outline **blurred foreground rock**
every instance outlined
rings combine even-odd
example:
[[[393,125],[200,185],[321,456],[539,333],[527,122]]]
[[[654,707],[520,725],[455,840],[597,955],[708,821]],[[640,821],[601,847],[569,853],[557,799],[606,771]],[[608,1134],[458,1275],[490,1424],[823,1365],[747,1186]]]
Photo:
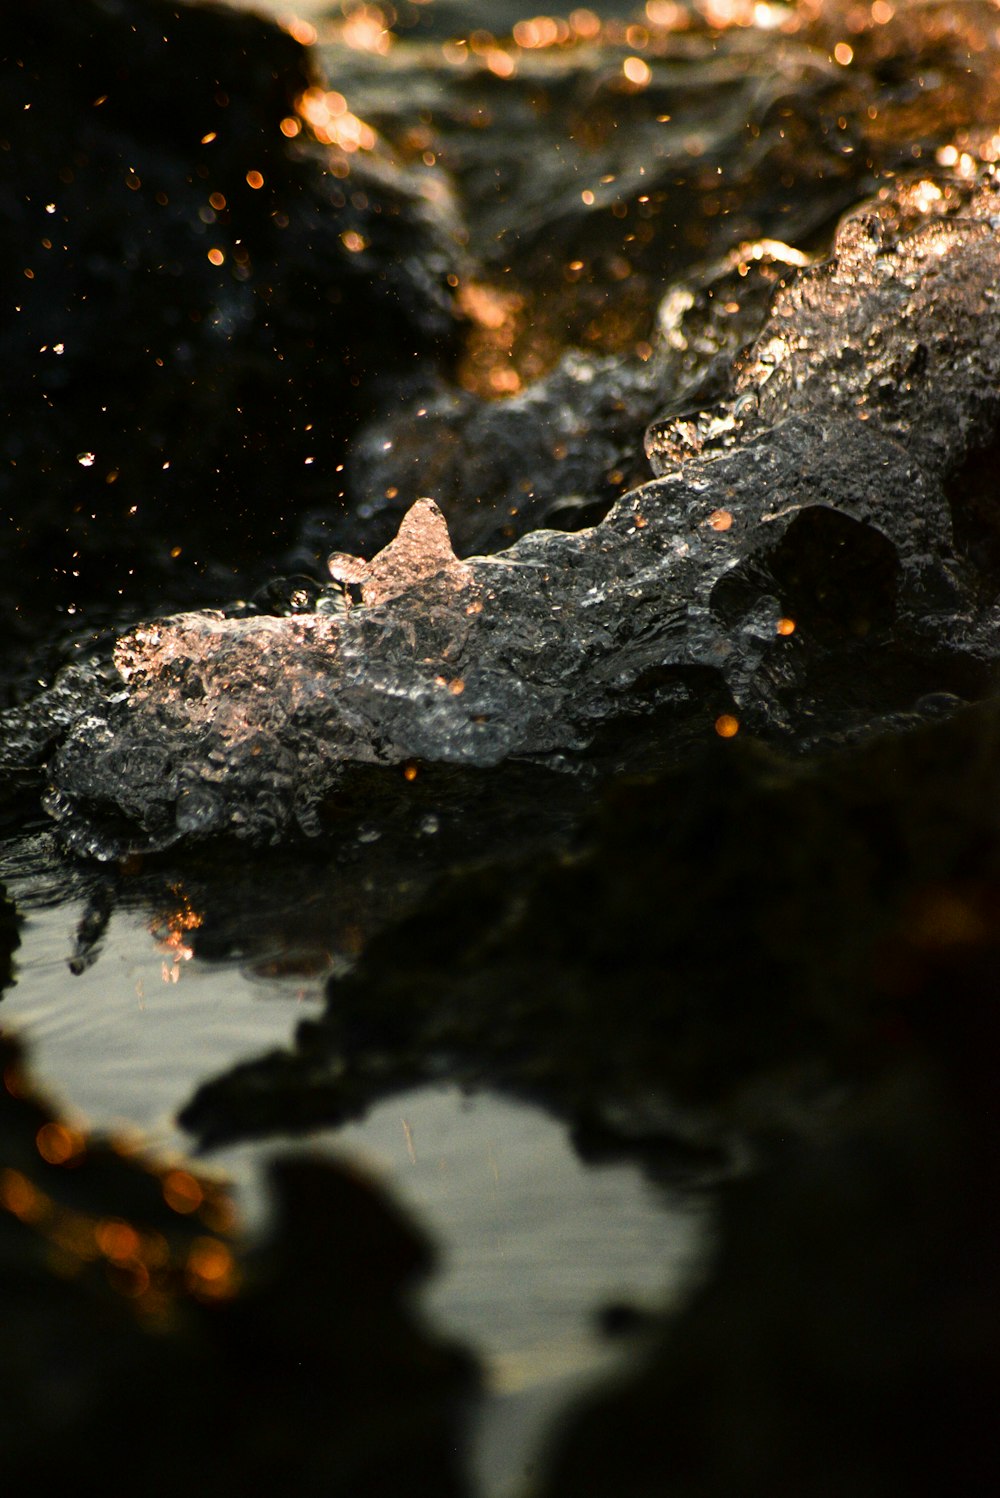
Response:
[[[472,1361],[423,1330],[408,1302],[412,1285],[431,1267],[428,1246],[370,1186],[330,1163],[285,1160],[273,1170],[276,1222],[268,1242],[250,1252],[233,1243],[233,1206],[218,1187],[183,1166],[158,1166],[119,1143],[96,1140],[57,1116],[32,1092],[20,1052],[5,1040],[0,1045],[0,1261],[3,1265],[0,1413],[5,1493],[22,1495],[71,1487],[100,1489],[111,1471],[123,1471],[141,1491],[165,1497],[196,1475],[198,1488],[264,1494],[289,1483],[302,1494],[410,1491],[421,1495],[462,1494],[462,1412],[476,1390]]]
[[[995,1122],[981,1086],[969,1097],[985,1068],[955,1057],[959,1046],[981,1041],[995,1054],[998,1027],[973,986],[956,989],[953,970],[946,991],[935,995],[950,1011],[934,1021],[935,1041],[951,1030],[943,1055],[925,1044],[909,1045],[898,1068],[862,1099],[851,1135],[731,1189],[723,1199],[722,1250],[709,1287],[673,1325],[664,1324],[638,1369],[616,1388],[578,1410],[558,1435],[544,1492],[554,1498],[586,1492],[589,1498],[720,1498],[724,1495],[885,1498],[953,1490],[979,1498],[996,1492],[1000,1466],[991,1397],[1000,1375],[996,1328],[1000,1289],[994,1250],[998,1226]],[[957,999],[965,1012],[956,1018],[948,1001]]]

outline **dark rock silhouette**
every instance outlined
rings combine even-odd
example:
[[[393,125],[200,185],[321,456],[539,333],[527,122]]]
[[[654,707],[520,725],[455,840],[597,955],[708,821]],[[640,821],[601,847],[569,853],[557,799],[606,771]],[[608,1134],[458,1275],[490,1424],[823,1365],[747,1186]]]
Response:
[[[173,4],[160,0],[34,0],[8,8],[0,41],[0,72],[6,105],[0,135],[0,276],[6,289],[0,324],[0,497],[9,529],[0,570],[0,595],[13,635],[0,648],[0,670],[18,663],[20,641],[51,627],[52,607],[104,623],[124,597],[134,614],[214,599],[233,587],[233,570],[275,554],[299,506],[329,496],[347,436],[379,391],[413,390],[418,354],[424,377],[449,358],[459,326],[446,277],[462,259],[446,212],[377,144],[342,166],[302,128],[297,103],[319,80],[309,53],[272,22],[222,6]]]
[[[407,1304],[408,1291],[432,1266],[428,1245],[393,1206],[351,1171],[307,1158],[282,1161],[271,1173],[277,1220],[267,1242],[252,1249],[234,1240],[233,1204],[217,1184],[181,1165],[166,1166],[65,1123],[33,1090],[21,1050],[0,1039],[0,1249],[3,1265],[0,1430],[5,1456],[5,1490],[19,1498],[43,1486],[100,1485],[111,1467],[124,1466],[149,1494],[167,1495],[195,1469],[212,1486],[263,1493],[291,1477],[303,1494],[407,1489],[418,1494],[461,1494],[462,1409],[474,1396],[477,1382],[471,1358],[425,1331]]]

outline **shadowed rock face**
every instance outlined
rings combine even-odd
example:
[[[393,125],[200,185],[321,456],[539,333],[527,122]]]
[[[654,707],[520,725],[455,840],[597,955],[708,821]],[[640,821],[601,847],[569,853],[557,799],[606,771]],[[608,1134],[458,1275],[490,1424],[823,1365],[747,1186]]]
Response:
[[[166,609],[215,602],[233,587],[233,568],[272,558],[290,532],[293,504],[327,501],[348,434],[382,394],[399,386],[412,393],[417,362],[424,378],[450,355],[459,328],[446,275],[463,262],[448,213],[378,146],[335,176],[331,154],[298,130],[297,104],[317,78],[308,52],[270,21],[225,7],[147,0],[36,0],[5,9],[0,66],[6,108],[0,130],[0,496],[5,530],[0,566],[0,604],[7,625],[0,643],[0,677],[22,665],[19,638],[34,646],[53,631],[53,612],[108,620],[117,597],[128,601],[116,624]]]
[[[225,831],[263,842],[318,828],[322,801],[352,764],[399,764],[415,759],[482,767],[510,758],[582,754],[602,723],[691,704],[708,675],[750,727],[806,743],[912,706],[923,693],[981,691],[992,672],[994,609],[981,604],[981,569],[955,551],[948,477],[994,438],[1000,355],[995,227],[1000,197],[990,176],[974,188],[923,183],[852,216],[841,229],[834,257],[780,289],[761,336],[735,363],[728,398],[713,409],[680,413],[651,428],[648,447],[659,478],[623,497],[602,524],[576,534],[534,532],[498,555],[459,563],[446,544],[442,518],[427,500],[414,507],[397,540],[369,564],[337,556],[334,575],[362,586],[363,606],[344,613],[234,619],[211,613],[188,614],[141,627],[120,639],[114,655],[122,690],[82,690],[74,708],[59,707],[69,733],[51,764],[47,805],[72,847],[99,857]],[[32,713],[8,720],[12,738]],[[790,616],[796,630],[779,634],[776,621]]]

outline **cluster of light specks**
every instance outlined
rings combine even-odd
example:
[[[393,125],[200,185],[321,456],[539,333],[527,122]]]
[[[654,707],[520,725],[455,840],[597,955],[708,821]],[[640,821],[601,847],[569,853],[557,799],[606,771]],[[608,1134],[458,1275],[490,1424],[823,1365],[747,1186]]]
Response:
[[[623,88],[644,89],[652,81],[653,71],[640,53],[666,57],[677,34],[708,32],[717,33],[738,29],[797,36],[824,23],[824,6],[816,0],[697,0],[691,5],[668,0],[648,0],[637,17],[602,16],[589,7],[576,7],[566,15],[534,15],[515,22],[509,33],[498,33],[479,27],[442,45],[443,60],[456,67],[476,62],[503,80],[515,77],[526,55],[553,50],[566,51],[591,46],[626,49],[631,53],[620,61]],[[349,14],[339,34],[345,44],[383,53],[394,43],[395,7],[363,4]],[[896,16],[896,7],[884,0],[838,8],[845,29],[851,36],[888,23]],[[829,40],[829,60],[845,68],[854,61],[854,48],[846,36]],[[826,23],[836,25],[836,17]]]
[[[986,140],[980,143],[975,155],[963,145],[949,144],[939,148],[935,154],[936,161],[941,166],[954,172],[959,178],[970,180],[974,178],[981,162],[994,163],[1000,159],[1000,133],[995,133]]]
[[[837,101],[815,127],[838,158],[858,153],[877,174],[877,156],[898,154],[901,138],[913,139],[914,160],[924,150],[915,137],[942,140],[934,115],[947,89],[930,67],[918,76],[919,118],[910,123],[899,110],[884,115],[878,75],[882,59],[907,48],[906,36],[937,38],[951,25],[975,48],[979,6],[948,23],[940,6],[902,8],[886,0],[825,5],[816,0],[697,0],[694,5],[652,0],[625,18],[580,5],[562,14],[526,14],[507,27],[479,25],[439,43],[422,43],[416,4],[348,0],[318,26],[322,42],[383,57],[413,37],[423,59],[433,47],[445,69],[492,75],[477,86],[475,127],[503,129],[503,103],[493,105],[494,80],[546,91],[549,81],[593,68],[600,85],[582,132],[598,138],[622,125],[634,96],[648,94],[649,119],[665,127],[646,153],[649,189],[597,148],[592,174],[570,120],[566,147],[578,202],[596,222],[578,229],[579,250],[561,263],[563,288],[520,275],[517,263],[498,264],[460,294],[471,323],[457,376],[464,389],[482,398],[508,398],[553,369],[569,344],[648,360],[652,353],[649,301],[653,294],[649,249],[661,227],[674,234],[666,173],[698,197],[682,229],[690,257],[719,251],[718,231],[709,219],[756,223],[764,211],[741,187],[740,166],[709,120],[661,112],[679,54],[712,56],[722,32],[745,31],[748,65],[759,67],[767,49],[780,46],[797,68],[806,56],[830,77]],[[384,142],[365,118],[368,102],[352,82],[345,93],[318,85],[306,91],[280,129],[291,139],[304,131],[329,149],[332,174],[346,178],[358,153],[378,151]],[[456,188],[443,180],[452,167],[449,126],[428,110],[409,123],[378,121],[406,166],[427,168],[426,189],[440,185],[445,196]],[[955,145],[938,147],[938,162],[966,175],[980,162],[998,158],[1000,134],[991,129],[988,138],[955,136]],[[765,147],[771,135],[791,150],[791,133],[752,118],[746,130]],[[290,20],[286,28],[307,46],[318,40],[316,25]],[[366,248],[364,234],[351,227],[340,238],[351,255]],[[780,174],[781,188],[793,195],[795,172]],[[856,99],[867,89],[873,102],[859,109]],[[785,263],[794,264],[795,249],[786,246]]]
[[[84,1129],[68,1121],[45,1116],[17,1061],[4,1068],[2,1083],[11,1107],[42,1118],[34,1134],[34,1163],[26,1156],[0,1170],[0,1211],[19,1221],[43,1243],[47,1268],[62,1278],[96,1282],[129,1302],[143,1322],[169,1326],[176,1303],[187,1296],[206,1303],[228,1298],[238,1292],[240,1277],[233,1250],[223,1239],[233,1231],[236,1217],[231,1199],[217,1184],[180,1166],[162,1166],[142,1157],[125,1137],[92,1142]],[[101,1180],[109,1167],[150,1179],[155,1188],[150,1194],[149,1222],[132,1221],[68,1205],[65,1176],[85,1176],[94,1165]],[[70,1200],[81,1200],[86,1191],[73,1182]],[[156,1207],[156,1185],[163,1206]],[[168,1221],[170,1213],[176,1218],[176,1229]]]
[[[164,954],[161,970],[163,982],[175,985],[179,980],[182,965],[193,957],[193,949],[189,941],[190,934],[203,924],[203,916],[193,905],[182,885],[177,884],[170,887],[176,898],[176,903],[169,909],[153,918],[150,928],[159,948]]]
[[[522,327],[527,304],[525,296],[516,289],[470,280],[458,285],[457,304],[470,321],[459,379],[466,389],[488,398],[515,394],[522,386],[524,374],[512,360]]]
[[[309,126],[314,138],[322,144],[334,147],[347,156],[360,151],[373,151],[378,141],[374,130],[350,110],[345,96],[337,90],[313,86],[305,91],[297,101],[296,106],[303,121]],[[282,131],[287,137],[298,133],[292,120],[283,120],[281,126]],[[342,170],[334,175],[346,175],[346,162]]]
[[[645,89],[652,80],[653,70],[640,54],[667,55],[672,38],[681,33],[704,30],[719,32],[738,27],[794,34],[819,12],[816,4],[769,4],[756,0],[701,0],[695,5],[674,3],[670,0],[648,0],[639,17],[601,16],[589,7],[576,7],[567,16],[537,15],[517,21],[506,35],[477,27],[469,35],[448,40],[441,49],[446,62],[457,67],[476,62],[503,79],[516,77],[526,55],[553,50],[568,51],[583,47],[620,48],[627,51],[620,64],[622,89]]]

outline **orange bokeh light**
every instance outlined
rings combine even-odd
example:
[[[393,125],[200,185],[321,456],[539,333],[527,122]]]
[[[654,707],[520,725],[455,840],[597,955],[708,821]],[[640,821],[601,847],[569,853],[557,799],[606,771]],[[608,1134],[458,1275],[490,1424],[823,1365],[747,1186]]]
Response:
[[[164,1200],[175,1211],[182,1214],[188,1214],[197,1210],[204,1200],[204,1192],[197,1179],[185,1170],[173,1170],[165,1176],[162,1185]]]

